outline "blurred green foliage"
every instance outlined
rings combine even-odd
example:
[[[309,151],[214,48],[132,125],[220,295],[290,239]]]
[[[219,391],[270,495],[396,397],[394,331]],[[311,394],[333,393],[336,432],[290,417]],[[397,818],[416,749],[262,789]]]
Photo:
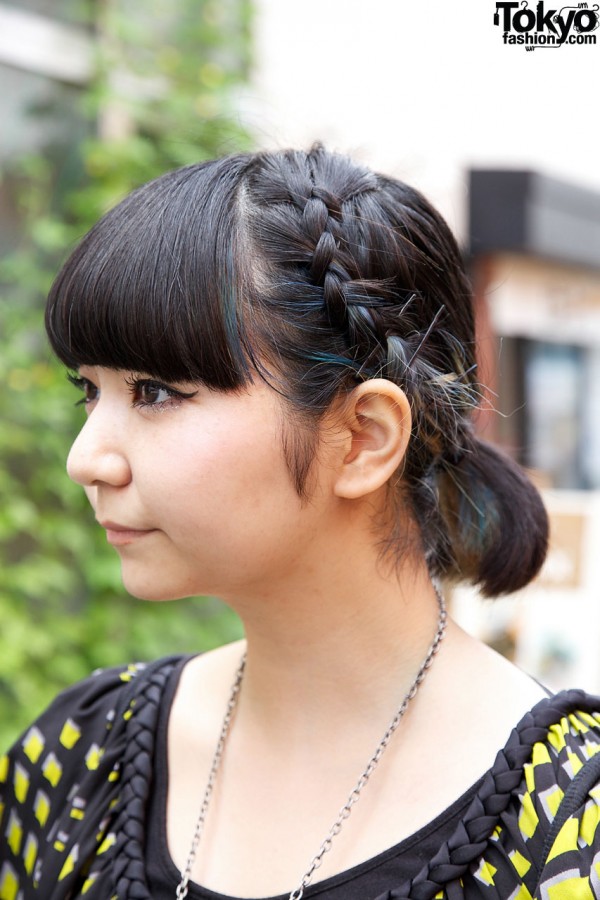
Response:
[[[166,604],[143,603],[128,596],[120,584],[119,560],[95,525],[82,490],[68,481],[64,468],[66,453],[83,417],[61,367],[51,357],[43,331],[43,300],[61,260],[97,217],[137,185],[171,168],[250,147],[251,140],[234,109],[249,66],[250,0],[155,0],[150,17],[139,4],[134,17],[130,5],[104,1],[93,5],[97,19],[92,24],[98,38],[97,79],[82,93],[79,126],[60,143],[6,166],[2,174],[3,195],[14,207],[17,223],[13,248],[0,264],[0,624],[0,746],[6,746],[58,690],[100,666],[156,657],[171,652],[194,652],[240,636],[238,620],[216,600],[202,598]],[[56,114],[56,110],[37,110],[34,115]],[[78,22],[87,8],[81,4]]]

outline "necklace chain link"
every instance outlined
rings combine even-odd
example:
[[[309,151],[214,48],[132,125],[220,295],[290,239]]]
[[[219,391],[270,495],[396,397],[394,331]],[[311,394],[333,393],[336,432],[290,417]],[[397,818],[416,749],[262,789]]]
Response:
[[[188,894],[191,873],[202,834],[209,805],[233,716],[237,704],[237,700],[244,673],[246,658],[244,654],[239,665],[231,691],[211,767],[203,799],[198,817],[196,821],[191,847],[181,879],[176,891],[176,900],[185,900]]]
[[[436,585],[435,590],[439,606],[439,613],[436,632],[433,640],[416,676],[387,729],[328,833],[304,874],[298,887],[290,893],[289,900],[302,900],[305,890],[311,882],[315,872],[321,865],[324,857],[330,850],[334,839],[338,835],[374,771],[405,714],[410,703],[416,695],[438,651],[445,634],[447,623],[447,613],[444,598]],[[196,822],[189,854],[175,893],[176,900],[184,900],[188,895],[191,874],[204,828],[207,813],[225,747],[243,678],[246,661],[245,653],[238,667],[232,687],[198,817]]]

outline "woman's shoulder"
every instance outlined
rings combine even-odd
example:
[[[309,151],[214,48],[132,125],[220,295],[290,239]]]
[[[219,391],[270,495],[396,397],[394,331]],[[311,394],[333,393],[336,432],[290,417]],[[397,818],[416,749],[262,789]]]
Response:
[[[519,851],[523,857],[522,867],[528,859],[537,874],[537,884],[544,894],[543,885],[560,884],[566,889],[566,881],[574,895],[583,890],[590,890],[591,880],[598,880],[593,868],[600,849],[600,833],[597,829],[600,820],[600,698],[580,690],[570,690],[561,692],[542,701],[521,721],[506,749],[506,759],[518,768],[520,754],[526,755],[520,786],[513,796],[505,819],[508,843],[514,845],[513,858]],[[517,850],[517,840],[523,848]]]
[[[5,784],[7,768],[11,759],[35,765],[48,754],[51,749],[56,750],[58,745],[73,750],[90,730],[96,733],[109,727],[119,696],[123,694],[123,690],[143,669],[143,664],[131,664],[95,671],[84,679],[69,686],[60,692],[36,718],[1,759],[0,768],[0,784]]]
[[[519,827],[528,838],[533,837],[539,824],[544,829],[553,822],[564,795],[580,772],[600,755],[600,697],[578,689],[573,689],[551,694],[538,701],[516,724],[504,746],[499,750],[494,763],[485,776],[478,796],[487,806],[494,805],[499,809],[500,797],[505,797],[507,809],[511,802],[519,812]]]
[[[565,690],[544,698],[522,717],[511,734],[504,748],[500,751],[489,776],[501,785],[507,772],[512,772],[519,785],[517,796],[520,807],[535,813],[529,825],[530,837],[535,833],[538,824],[544,825],[552,824],[565,793],[582,770],[600,754],[600,698],[581,690]],[[534,817],[537,821],[534,829]]]
[[[69,686],[60,692],[23,733],[8,752],[0,757],[0,785],[5,780],[2,776],[9,758],[22,756],[31,763],[36,764],[49,750],[61,747],[66,750],[72,750],[88,738],[110,733],[119,714],[126,719],[130,713],[126,707],[135,705],[136,697],[146,684],[156,682],[156,676],[169,672],[179,663],[183,663],[188,657],[172,656],[149,662],[138,662],[96,670],[84,679]]]
[[[150,663],[140,662],[96,670],[84,679],[69,686],[59,693],[17,740],[4,759],[9,755],[23,755],[32,762],[37,762],[51,743],[57,743],[66,748],[74,748],[89,731],[110,730],[111,724],[120,705],[125,702],[128,693],[135,694],[134,684],[141,680],[141,676],[147,676],[153,671],[172,663],[172,657]]]
[[[78,822],[85,825],[86,809],[93,799],[106,795],[107,804],[117,785],[128,739],[128,721],[143,708],[143,697],[153,691],[154,705],[160,705],[160,693],[170,673],[182,657],[174,657],[147,664],[139,663],[100,670],[61,692],[0,759],[0,833],[7,839],[0,841],[0,898],[14,896],[11,885],[35,884],[35,865],[41,865],[43,847],[50,847],[58,859],[67,844],[67,838]]]
[[[416,898],[454,896],[449,885],[461,883],[460,897],[479,897],[485,888],[494,897],[533,897],[540,885],[561,885],[574,891],[567,896],[584,896],[595,878],[594,861],[600,851],[600,710],[600,698],[579,690],[567,690],[540,700],[517,723],[489,771],[485,775],[474,799],[459,827],[406,891],[392,896]]]

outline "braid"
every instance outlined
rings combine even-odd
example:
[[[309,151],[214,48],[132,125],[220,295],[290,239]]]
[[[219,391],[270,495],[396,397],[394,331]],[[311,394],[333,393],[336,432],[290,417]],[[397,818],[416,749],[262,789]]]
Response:
[[[307,232],[316,242],[310,267],[310,277],[314,284],[322,287],[324,307],[331,327],[345,334],[348,352],[351,359],[364,362],[372,355],[374,346],[378,347],[383,342],[377,332],[376,321],[365,301],[369,298],[367,287],[360,279],[356,264],[351,254],[343,250],[344,201],[347,207],[356,194],[342,200],[314,183],[303,210],[303,223]],[[311,171],[312,181],[316,176]]]
[[[424,552],[433,574],[478,582],[485,593],[496,594],[525,584],[538,569],[545,554],[545,514],[535,490],[507,459],[496,465],[497,453],[476,438],[470,419],[482,395],[475,376],[474,325],[470,288],[455,240],[443,220],[419,193],[400,183],[374,174],[316,146],[307,154],[291,151],[254,157],[247,184],[251,207],[249,232],[268,275],[261,300],[267,312],[284,320],[277,336],[277,362],[285,376],[284,394],[294,409],[309,417],[322,414],[339,392],[351,390],[358,382],[377,377],[388,378],[405,391],[412,410],[412,434],[395,500],[408,504],[420,528]],[[315,446],[305,439],[287,438],[288,461],[301,497]],[[525,527],[532,531],[529,555],[513,540],[510,551],[501,533],[508,527],[522,534]],[[531,513],[526,524],[515,521],[515,490],[526,492]],[[383,545],[401,550],[402,510],[398,506],[395,526]],[[497,470],[501,487],[492,488],[482,459],[491,473]],[[509,499],[504,493],[510,481]]]
[[[457,409],[470,410],[477,404],[478,393],[468,376],[470,372],[462,346],[448,333],[440,332],[450,344],[456,366],[453,371],[440,370],[427,355],[428,341],[445,312],[445,306],[439,306],[426,328],[422,328],[424,297],[418,293],[398,286],[391,273],[378,278],[373,277],[377,267],[364,251],[359,258],[360,244],[353,233],[360,218],[359,201],[378,188],[370,177],[359,185],[346,183],[343,196],[323,187],[320,181],[324,174],[319,167],[323,151],[317,146],[306,157],[293,153],[283,158],[293,166],[287,178],[283,166],[268,198],[271,207],[262,207],[263,227],[270,212],[277,222],[280,236],[285,242],[285,255],[281,253],[282,262],[296,261],[303,264],[309,284],[315,288],[329,327],[343,342],[344,362],[354,384],[358,378],[387,377],[402,387],[410,399],[414,421],[415,443],[420,451],[411,455],[415,477],[421,475],[445,456],[456,456],[462,452],[466,430],[457,416]],[[367,266],[369,278],[361,277],[360,263]]]

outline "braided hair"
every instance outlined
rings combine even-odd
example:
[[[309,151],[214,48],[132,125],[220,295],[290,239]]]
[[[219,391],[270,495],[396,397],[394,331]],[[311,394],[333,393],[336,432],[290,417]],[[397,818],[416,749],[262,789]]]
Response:
[[[138,189],[98,222],[67,261],[50,291],[46,317],[48,335],[58,356],[72,369],[87,364],[142,371],[167,381],[199,381],[216,390],[239,390],[261,376],[286,399],[295,425],[284,429],[284,451],[299,496],[308,495],[308,478],[319,435],[318,424],[335,399],[369,378],[387,378],[403,389],[412,407],[412,435],[397,483],[389,486],[390,504],[396,508],[395,525],[387,532],[383,547],[401,552],[404,527],[400,510],[408,506],[419,527],[422,548],[432,575],[470,581],[490,597],[521,588],[536,575],[546,555],[548,523],[540,495],[517,465],[475,434],[471,419],[482,395],[476,374],[475,328],[471,289],[457,244],[445,221],[417,190],[315,145],[310,152],[288,151],[233,156],[176,170]]]

